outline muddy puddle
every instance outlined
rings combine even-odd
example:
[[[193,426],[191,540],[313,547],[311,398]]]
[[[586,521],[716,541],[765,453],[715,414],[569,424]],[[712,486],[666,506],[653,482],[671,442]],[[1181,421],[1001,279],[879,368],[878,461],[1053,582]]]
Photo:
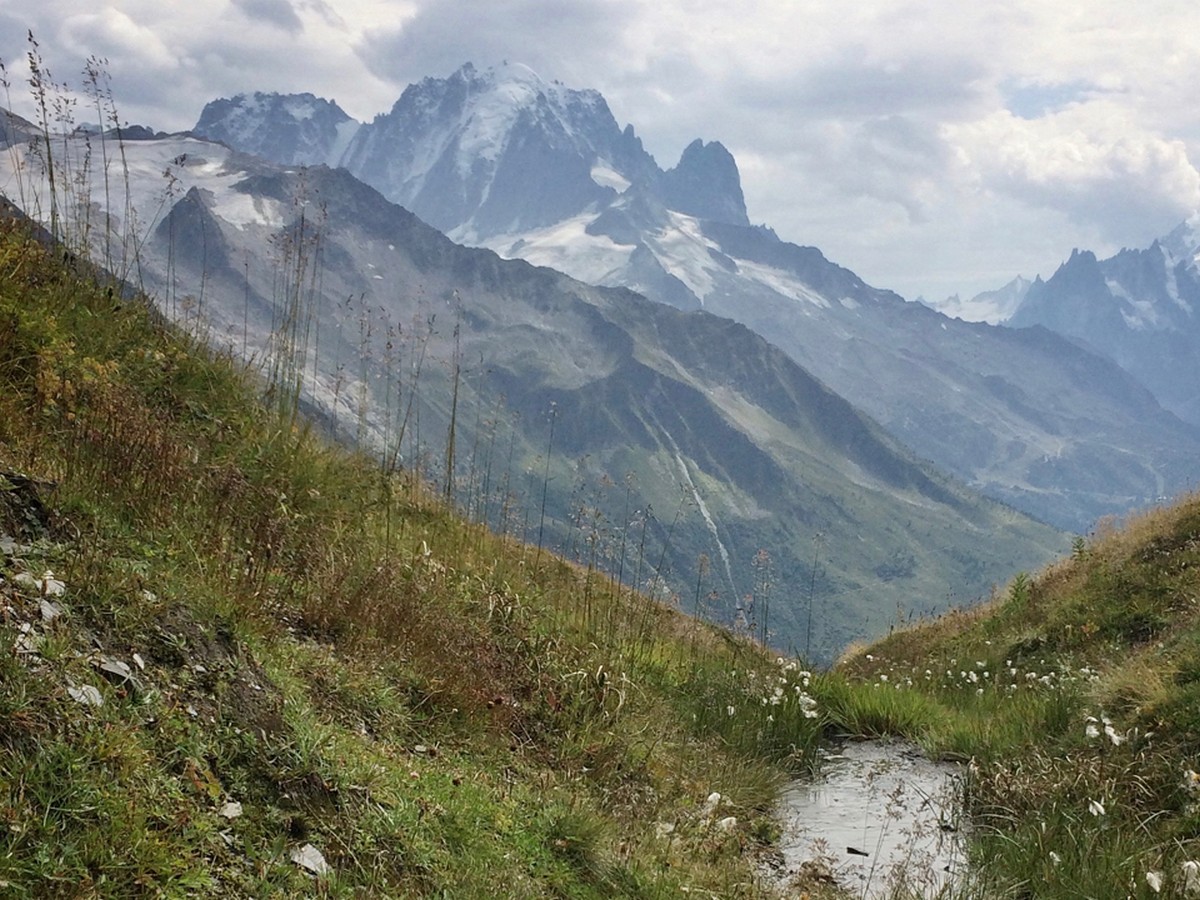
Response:
[[[898,884],[919,896],[930,898],[965,874],[965,855],[957,802],[961,788],[961,769],[953,764],[932,762],[911,744],[869,741],[845,744],[825,751],[820,771],[814,779],[795,782],[781,795],[780,816],[785,831],[779,843],[784,863],[777,873],[783,883],[832,881],[862,898],[886,898]]]

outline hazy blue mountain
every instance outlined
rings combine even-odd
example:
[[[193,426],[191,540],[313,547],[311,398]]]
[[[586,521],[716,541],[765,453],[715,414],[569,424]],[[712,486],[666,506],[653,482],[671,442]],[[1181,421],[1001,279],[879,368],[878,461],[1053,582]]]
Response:
[[[1038,278],[1008,323],[1014,326],[1043,325],[1111,358],[1149,387],[1160,403],[1187,421],[1200,425],[1200,384],[1194,376],[1200,369],[1200,223],[1194,222],[1182,224],[1144,250],[1124,250],[1109,259],[1098,260],[1092,252],[1076,250],[1046,282]]]
[[[345,151],[326,155],[457,240],[560,270],[590,284],[627,287],[682,310],[701,309],[736,320],[757,331],[923,456],[979,489],[1062,527],[1084,532],[1099,516],[1140,506],[1193,485],[1200,474],[1200,435],[1163,409],[1119,367],[1052,333],[1007,330],[953,319],[871,286],[811,248],[783,242],[769,228],[749,226],[735,160],[720,143],[690,143],[676,166],[664,172],[644,150],[631,127],[620,129],[600,94],[544,82],[525,67],[513,65],[481,73],[467,65],[446,79],[428,78],[408,88],[390,112],[361,127]],[[272,157],[262,137],[234,144],[244,151]]]
[[[850,640],[883,631],[900,610],[915,614],[974,599],[1018,569],[1032,567],[1063,548],[1064,536],[939,474],[752,330],[727,319],[652,302],[627,289],[595,287],[548,269],[456,244],[342,169],[279,167],[195,138],[178,136],[129,144],[131,223],[103,218],[104,191],[75,199],[93,216],[92,242],[103,244],[103,221],[148,229],[139,247],[140,276],[169,317],[234,353],[257,361],[279,391],[298,384],[304,400],[342,439],[357,440],[449,487],[472,516],[654,592],[673,592],[685,609],[767,630],[778,647],[804,649],[811,639],[812,654],[827,659]],[[109,201],[125,209],[123,190]]]
[[[999,324],[1006,322],[1013,314],[1023,301],[1032,283],[1021,275],[998,289],[982,292],[965,301],[957,294],[938,302],[931,301],[917,297],[918,301],[952,318],[957,318],[969,321]]]

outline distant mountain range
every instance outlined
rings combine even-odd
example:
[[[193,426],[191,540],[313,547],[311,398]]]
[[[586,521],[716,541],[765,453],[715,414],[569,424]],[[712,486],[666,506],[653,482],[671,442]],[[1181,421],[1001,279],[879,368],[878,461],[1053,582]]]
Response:
[[[673,594],[684,608],[756,630],[777,646],[828,660],[852,640],[879,633],[900,614],[920,614],[975,599],[1019,569],[1034,567],[1064,547],[1062,534],[976,494],[917,459],[882,429],[754,332],[727,319],[652,302],[624,288],[594,287],[549,269],[458,245],[343,170],[274,164],[195,137],[146,135],[123,146],[129,177],[105,180],[85,170],[88,137],[54,141],[55,150],[72,158],[76,174],[54,202],[75,241],[87,238],[93,255],[147,287],[168,316],[232,353],[256,361],[276,397],[295,389],[335,434],[422,472],[478,519],[660,595]],[[43,218],[52,205],[38,156],[16,147],[0,156],[0,173]],[[275,106],[296,116],[295,102]]]
[[[1125,249],[1109,259],[1098,259],[1095,253],[1077,248],[1048,280],[1018,278],[1003,288],[963,300],[957,296],[929,305],[946,314],[972,321],[1003,323],[1015,328],[1043,326],[1118,364],[1151,390],[1160,404],[1185,421],[1200,426],[1200,389],[1191,376],[1200,360],[1200,218],[1192,218],[1143,250]]]
[[[1141,506],[1186,488],[1200,476],[1200,432],[1161,407],[1149,390],[1107,356],[1044,328],[1010,329],[957,320],[872,287],[813,248],[783,242],[769,228],[750,226],[735,160],[720,143],[692,142],[673,169],[661,169],[629,127],[620,128],[599,93],[545,82],[524,66],[512,65],[481,72],[468,64],[446,79],[428,78],[408,88],[390,111],[360,125],[331,103],[308,95],[253,95],[212,102],[202,113],[195,132],[284,165],[324,163],[345,168],[456,240],[556,269],[591,284],[626,287],[681,310],[701,309],[742,323],[764,336],[829,387],[868,413],[913,451],[989,495],[1063,528],[1085,532],[1099,516]],[[1025,287],[1019,282],[992,302],[1008,310]],[[1041,288],[1029,286],[1031,305]]]
[[[1033,283],[1020,275],[999,289],[982,292],[966,300],[962,299],[959,295],[954,295],[939,302],[931,302],[920,296],[918,301],[952,318],[958,318],[968,321],[998,324],[1006,322],[1021,304]]]
[[[1184,223],[1144,250],[1125,250],[1103,261],[1088,251],[1076,251],[1047,281],[1036,280],[1007,323],[1015,327],[1040,325],[1069,337],[1117,362],[1144,383],[1164,406],[1188,422],[1200,424],[1200,318],[1200,219]]]

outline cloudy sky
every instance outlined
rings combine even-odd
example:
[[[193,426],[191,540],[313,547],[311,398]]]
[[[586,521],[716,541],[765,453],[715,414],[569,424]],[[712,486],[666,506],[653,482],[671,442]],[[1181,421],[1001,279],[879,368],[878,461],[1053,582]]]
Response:
[[[1200,209],[1200,4],[1170,0],[1050,2],[1043,0],[741,0],[291,0],[118,0],[6,0],[0,11],[0,56],[7,64],[12,107],[27,113],[25,33],[32,28],[53,79],[78,85],[88,56],[104,57],[123,119],[169,130],[189,128],[208,99],[251,90],[306,91],[332,98],[359,120],[389,109],[406,85],[427,76],[445,77],[469,59],[481,68],[506,60],[526,63],[547,79],[602,91],[620,124],[631,123],[663,168],[670,167],[693,137],[722,141],[740,164],[751,221],[769,224],[786,240],[816,246],[875,285],[934,299],[998,287],[1018,274],[1048,276],[1076,245],[1107,255],[1124,246],[1143,247]]]

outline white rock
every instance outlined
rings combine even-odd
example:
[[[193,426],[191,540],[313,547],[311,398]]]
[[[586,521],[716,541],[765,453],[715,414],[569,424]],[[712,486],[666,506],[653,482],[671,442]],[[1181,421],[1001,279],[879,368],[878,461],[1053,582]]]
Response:
[[[66,587],[64,582],[56,578],[50,570],[46,570],[41,579],[41,593],[46,597],[58,597],[63,595],[66,591]]]
[[[321,853],[316,847],[310,843],[292,850],[290,855],[292,862],[320,877],[330,874],[332,870]]]
[[[232,820],[240,817],[243,813],[242,805],[236,801],[226,801],[218,813],[227,819]]]
[[[36,655],[40,649],[42,638],[35,631],[31,623],[25,622],[20,625],[19,629],[20,633],[14,643],[14,652],[19,655]]]
[[[132,680],[133,676],[132,671],[127,664],[120,660],[109,656],[103,656],[97,663],[97,667],[103,672],[113,675],[123,680]]]
[[[78,687],[73,686],[68,688],[69,695],[78,702],[96,707],[103,706],[103,698],[98,689],[90,685],[83,685]]]

